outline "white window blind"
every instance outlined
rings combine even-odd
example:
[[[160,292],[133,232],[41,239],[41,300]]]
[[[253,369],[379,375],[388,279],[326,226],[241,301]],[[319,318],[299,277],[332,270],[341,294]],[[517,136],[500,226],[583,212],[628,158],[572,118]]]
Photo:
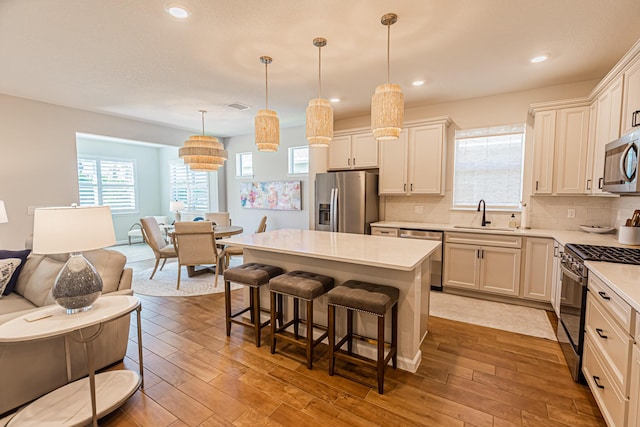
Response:
[[[453,208],[465,209],[476,208],[480,199],[485,199],[487,208],[509,210],[515,210],[519,209],[522,196],[522,184],[525,125],[509,125],[467,130],[456,130],[455,137]]]
[[[192,171],[183,163],[178,161],[170,163],[170,200],[180,201],[184,203],[185,207],[185,211],[198,212],[206,212],[209,208],[209,185],[208,172],[202,171]]]
[[[105,205],[110,206],[113,213],[137,213],[136,193],[135,164],[134,160],[90,158],[78,158],[79,205]]]
[[[252,153],[250,152],[246,152],[242,153],[236,153],[236,177],[253,177],[253,172]]]
[[[308,146],[299,146],[295,147],[290,147],[288,150],[288,173],[293,175],[294,174],[308,174],[309,170],[309,150]]]

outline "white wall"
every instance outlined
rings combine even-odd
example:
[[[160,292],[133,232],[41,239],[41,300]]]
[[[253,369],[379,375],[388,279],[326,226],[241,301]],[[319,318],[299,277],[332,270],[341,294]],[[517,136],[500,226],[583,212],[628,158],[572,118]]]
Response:
[[[286,228],[309,228],[309,209],[311,205],[308,198],[310,193],[308,176],[288,176],[288,147],[307,145],[304,126],[280,130],[280,146],[277,152],[273,153],[257,151],[253,134],[232,137],[227,140],[227,149],[229,153],[229,159],[226,167],[227,209],[230,213],[233,225],[243,226],[245,233],[251,233],[255,231],[262,216],[267,215],[267,229],[272,230]],[[301,180],[302,211],[293,211],[254,209],[242,208],[240,204],[240,190],[241,182],[262,181],[293,181]],[[253,178],[235,178],[235,154],[241,152],[252,152],[254,174]]]
[[[0,248],[15,249],[23,248],[25,237],[33,231],[33,216],[27,213],[28,206],[51,206],[68,205],[77,201],[78,195],[76,156],[76,132],[110,136],[118,138],[179,146],[189,137],[188,132],[167,127],[48,104],[0,94],[0,201],[4,199],[10,223],[0,224]]]

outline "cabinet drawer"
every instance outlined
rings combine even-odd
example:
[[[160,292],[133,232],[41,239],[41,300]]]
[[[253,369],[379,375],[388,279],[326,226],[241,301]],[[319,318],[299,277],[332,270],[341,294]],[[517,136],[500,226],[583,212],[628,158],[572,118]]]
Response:
[[[486,246],[493,246],[513,248],[521,248],[522,244],[522,237],[507,235],[476,233],[452,232],[447,232],[445,235],[445,241],[449,243],[456,243]]]
[[[627,334],[631,334],[634,327],[632,323],[634,320],[632,315],[633,309],[605,283],[593,274],[589,274],[588,287],[592,294],[606,309],[612,316],[623,328]]]
[[[626,394],[628,387],[629,362],[632,349],[633,342],[628,333],[623,330],[602,305],[597,300],[599,297],[589,293],[587,301],[585,328],[593,343],[601,353],[603,359],[609,365],[612,377],[619,389]]]
[[[635,340],[638,345],[640,345],[640,313],[636,312],[635,313],[636,320],[635,325]]]
[[[376,236],[397,237],[399,236],[399,229],[395,228],[377,227],[371,227],[371,235]]]
[[[608,426],[624,426],[629,402],[616,387],[605,367],[605,364],[598,355],[597,350],[591,341],[589,335],[585,335],[585,341],[582,370],[585,377],[597,403]]]

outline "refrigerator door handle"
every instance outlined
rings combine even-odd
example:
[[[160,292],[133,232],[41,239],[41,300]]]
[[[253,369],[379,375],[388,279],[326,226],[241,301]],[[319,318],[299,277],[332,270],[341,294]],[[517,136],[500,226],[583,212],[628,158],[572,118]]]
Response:
[[[338,232],[338,188],[333,188],[331,191],[331,232]]]

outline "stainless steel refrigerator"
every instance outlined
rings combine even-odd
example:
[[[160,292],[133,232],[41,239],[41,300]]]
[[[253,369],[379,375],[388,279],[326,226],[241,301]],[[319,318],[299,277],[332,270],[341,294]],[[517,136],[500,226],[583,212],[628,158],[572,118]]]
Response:
[[[343,172],[333,172],[317,174],[315,184],[315,229],[321,231],[329,231],[362,234],[370,234],[370,226],[372,222],[378,221],[379,198],[378,193],[378,171],[345,171]]]

